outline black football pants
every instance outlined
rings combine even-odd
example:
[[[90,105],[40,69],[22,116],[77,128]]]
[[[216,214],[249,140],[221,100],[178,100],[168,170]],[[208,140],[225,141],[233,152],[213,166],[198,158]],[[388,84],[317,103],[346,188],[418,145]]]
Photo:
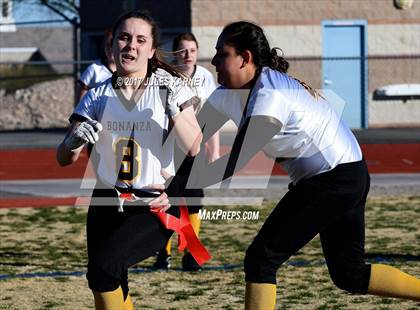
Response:
[[[247,251],[244,264],[246,281],[260,283],[276,283],[276,272],[281,265],[319,233],[325,258],[331,278],[338,287],[353,293],[367,293],[370,275],[370,265],[365,264],[364,255],[364,241],[365,237],[364,212],[366,198],[369,190],[370,180],[365,160],[357,162],[339,165],[332,170],[299,182],[295,185],[291,184],[288,191],[269,216]]]

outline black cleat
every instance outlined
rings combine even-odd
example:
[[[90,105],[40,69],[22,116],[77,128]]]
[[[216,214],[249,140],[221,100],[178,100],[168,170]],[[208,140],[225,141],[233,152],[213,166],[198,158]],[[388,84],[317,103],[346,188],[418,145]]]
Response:
[[[153,266],[154,269],[158,269],[167,270],[171,268],[171,255],[168,255],[166,251],[164,250],[163,250],[159,252],[158,253],[156,261]]]
[[[196,261],[192,255],[189,252],[185,254],[182,259],[182,267],[183,271],[198,271],[202,270],[202,268]]]

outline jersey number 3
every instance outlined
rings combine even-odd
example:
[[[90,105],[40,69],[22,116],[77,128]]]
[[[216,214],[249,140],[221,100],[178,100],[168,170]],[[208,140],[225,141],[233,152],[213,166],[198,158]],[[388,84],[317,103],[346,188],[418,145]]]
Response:
[[[140,146],[134,139],[128,138],[120,138],[114,145],[114,149],[116,157],[116,170],[118,174],[118,179],[124,182],[132,183],[136,179],[140,176],[140,160],[141,150]]]

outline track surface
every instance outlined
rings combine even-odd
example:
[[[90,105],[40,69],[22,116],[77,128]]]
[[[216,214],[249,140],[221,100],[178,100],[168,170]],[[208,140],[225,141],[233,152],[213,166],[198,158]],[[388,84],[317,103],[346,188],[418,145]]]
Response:
[[[88,155],[84,151],[76,164],[66,167],[60,167],[55,160],[56,146],[65,134],[61,131],[21,132],[0,133],[0,202],[0,207],[37,207],[51,205],[70,205],[75,203],[75,197],[43,197],[12,193],[8,193],[3,187],[1,182],[33,180],[55,180],[62,183],[66,180],[93,177],[94,173],[86,169],[88,161]],[[399,129],[367,130],[355,132],[361,145],[370,173],[375,174],[420,174],[420,129]],[[260,151],[238,175],[245,176],[257,176],[270,174],[273,163]],[[222,153],[228,152],[227,144],[231,144],[233,137],[233,133],[224,133],[221,137],[222,145]],[[279,176],[286,175],[279,165],[275,165],[273,174]]]

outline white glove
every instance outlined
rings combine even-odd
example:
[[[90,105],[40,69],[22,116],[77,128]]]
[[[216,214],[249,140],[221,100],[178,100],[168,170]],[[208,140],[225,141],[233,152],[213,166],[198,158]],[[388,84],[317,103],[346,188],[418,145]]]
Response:
[[[165,87],[168,89],[165,111],[169,116],[173,117],[180,112],[181,112],[182,108],[186,108],[192,105],[197,115],[198,110],[195,109],[200,108],[201,100],[198,96],[194,96],[194,92],[192,88],[187,85],[183,86],[175,85],[175,82],[170,85]],[[188,100],[184,101],[183,98],[188,98],[188,94],[192,96]],[[185,102],[187,104],[181,108],[181,107]],[[181,90],[184,93],[180,95]],[[180,81],[177,82],[180,83]]]
[[[164,70],[158,68],[155,72],[155,76],[159,85],[166,87],[161,91],[164,91],[163,96],[162,96],[166,102],[164,102],[165,106],[165,111],[168,115],[172,117],[176,115],[176,114],[180,112],[180,104],[182,103],[177,102],[178,94],[182,87],[177,87],[176,82],[177,82],[176,78]]]
[[[166,87],[168,88],[168,92],[166,105],[165,110],[168,115],[172,117],[173,117],[181,111],[181,109],[178,102],[177,101],[178,95],[175,87]],[[178,86],[177,90],[179,91],[180,89]]]
[[[76,149],[88,142],[92,144],[98,141],[99,137],[98,132],[102,131],[103,127],[100,123],[94,120],[90,120],[83,122],[65,139],[64,143],[66,147],[72,150]]]

